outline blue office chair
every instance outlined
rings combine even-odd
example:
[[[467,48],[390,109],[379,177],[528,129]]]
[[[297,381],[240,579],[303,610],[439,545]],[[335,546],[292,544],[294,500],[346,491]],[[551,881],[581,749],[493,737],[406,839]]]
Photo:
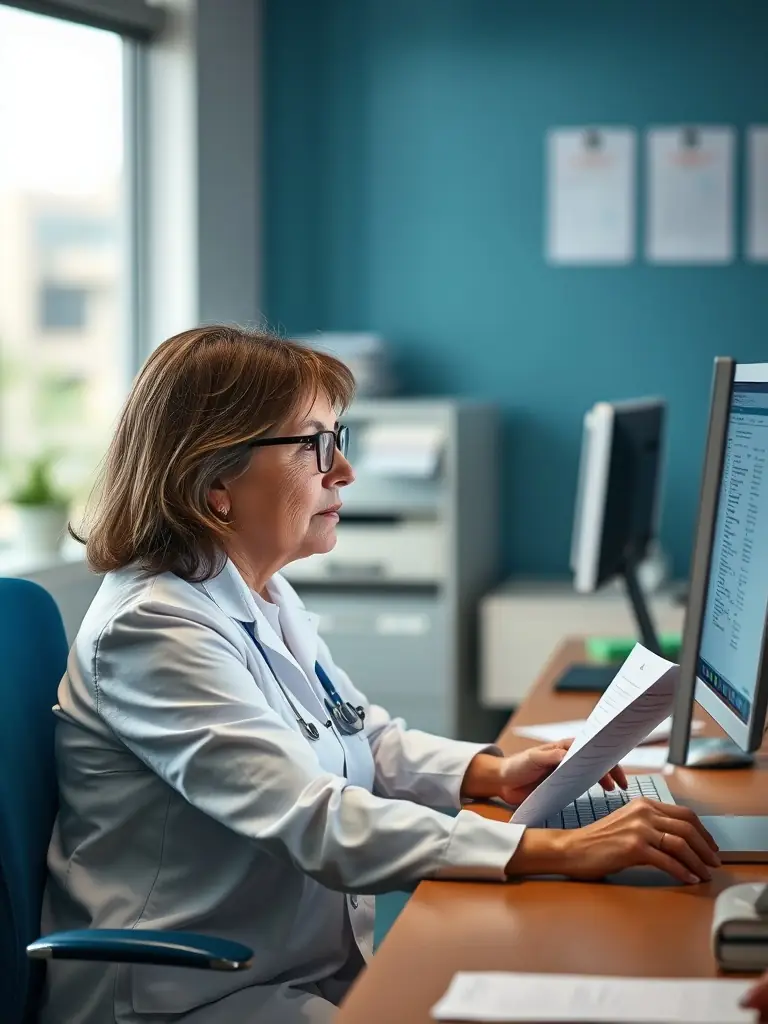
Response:
[[[139,930],[84,930],[57,933],[38,939],[42,897],[46,875],[46,856],[57,807],[57,788],[54,759],[54,718],[51,709],[56,700],[57,687],[66,667],[67,644],[61,616],[53,598],[39,585],[20,579],[0,579],[0,1017],[4,1024],[34,1024],[46,959],[78,959],[236,970],[249,967],[253,951],[238,943],[200,935]]]

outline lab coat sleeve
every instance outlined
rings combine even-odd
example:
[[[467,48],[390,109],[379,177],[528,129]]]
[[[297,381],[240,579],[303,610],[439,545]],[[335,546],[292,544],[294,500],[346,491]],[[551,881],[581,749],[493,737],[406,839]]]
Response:
[[[150,599],[121,612],[102,633],[94,657],[95,708],[119,739],[142,761],[196,808],[281,858],[289,859],[308,875],[334,890],[374,893],[408,885],[427,877],[476,877],[502,880],[523,828],[485,819],[466,810],[455,818],[408,802],[383,799],[323,769],[310,743],[271,708],[246,665],[244,651],[202,614]]]
[[[409,799],[428,806],[457,809],[461,806],[461,785],[470,762],[478,753],[485,752],[500,756],[503,752],[494,745],[484,745],[444,738],[422,731],[408,728],[402,718],[393,718],[383,707],[369,702],[363,693],[354,686],[349,677],[333,660],[329,647],[320,639],[319,659],[332,677],[340,693],[355,706],[363,706],[366,713],[365,724],[375,763],[375,793],[394,799]]]

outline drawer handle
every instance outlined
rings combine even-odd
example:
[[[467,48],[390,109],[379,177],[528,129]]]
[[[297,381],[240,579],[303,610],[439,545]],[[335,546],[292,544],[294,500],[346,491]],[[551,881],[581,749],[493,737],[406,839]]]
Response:
[[[330,576],[353,578],[380,578],[385,575],[384,568],[382,563],[344,563],[336,561],[327,561],[325,564],[326,574]]]

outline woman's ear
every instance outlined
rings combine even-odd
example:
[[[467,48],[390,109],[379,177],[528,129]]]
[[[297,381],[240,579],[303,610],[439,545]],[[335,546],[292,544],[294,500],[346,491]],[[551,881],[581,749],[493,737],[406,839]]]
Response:
[[[231,498],[227,489],[220,480],[216,480],[208,492],[208,502],[215,514],[224,519],[228,519],[231,509]]]

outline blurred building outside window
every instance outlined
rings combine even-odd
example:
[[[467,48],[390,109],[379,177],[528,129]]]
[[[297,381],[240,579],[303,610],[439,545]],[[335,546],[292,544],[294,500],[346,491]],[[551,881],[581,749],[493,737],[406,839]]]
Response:
[[[44,498],[43,474],[67,503],[68,511],[76,520],[90,491],[129,383],[130,368],[129,306],[132,289],[128,239],[126,152],[129,148],[124,111],[126,43],[117,34],[0,5],[0,551],[18,543],[18,488],[26,480],[25,496],[30,505]],[[39,469],[32,484],[28,474]]]

